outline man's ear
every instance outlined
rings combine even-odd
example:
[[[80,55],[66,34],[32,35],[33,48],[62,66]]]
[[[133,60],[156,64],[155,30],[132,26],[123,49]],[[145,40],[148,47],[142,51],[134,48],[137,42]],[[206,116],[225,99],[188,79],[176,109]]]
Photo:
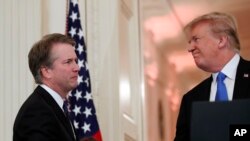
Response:
[[[40,72],[41,70],[41,74],[44,78],[48,79],[51,78],[51,69],[50,69],[47,67],[41,67]]]
[[[223,48],[227,46],[226,45],[228,42],[228,36],[223,36],[225,35],[221,36],[220,35],[218,46],[219,48]]]

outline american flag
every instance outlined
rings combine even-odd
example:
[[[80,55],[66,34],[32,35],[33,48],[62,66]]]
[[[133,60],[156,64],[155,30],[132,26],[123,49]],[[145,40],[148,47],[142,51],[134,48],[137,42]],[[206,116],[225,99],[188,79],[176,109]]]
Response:
[[[98,141],[102,141],[101,133],[99,127],[96,115],[96,113],[91,92],[91,88],[90,77],[87,62],[87,52],[84,40],[84,34],[81,25],[80,18],[80,14],[78,6],[78,0],[69,0],[68,5],[67,13],[66,30],[67,35],[73,38],[76,42],[75,51],[77,55],[78,59],[78,64],[80,68],[78,79],[78,87],[69,94],[68,99],[70,104],[69,109],[69,115],[72,122],[76,130],[76,134],[80,140],[87,138],[93,138]]]

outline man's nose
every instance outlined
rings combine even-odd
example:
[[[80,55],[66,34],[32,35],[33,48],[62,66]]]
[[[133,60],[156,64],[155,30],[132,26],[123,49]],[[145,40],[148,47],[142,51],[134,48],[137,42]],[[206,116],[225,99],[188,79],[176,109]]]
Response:
[[[193,52],[195,49],[195,44],[192,42],[190,42],[187,49],[189,53],[190,52]]]
[[[74,66],[74,70],[78,72],[80,69],[80,68],[77,62],[76,62]]]

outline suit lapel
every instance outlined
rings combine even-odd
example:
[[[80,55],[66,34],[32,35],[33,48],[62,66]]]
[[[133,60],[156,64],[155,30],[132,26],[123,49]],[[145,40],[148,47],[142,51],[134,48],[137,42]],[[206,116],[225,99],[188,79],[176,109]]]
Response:
[[[74,141],[74,134],[72,130],[71,130],[72,128],[69,122],[69,121],[64,114],[62,110],[53,98],[47,91],[42,88],[43,87],[38,86],[35,91],[35,93],[39,94],[50,107],[53,111],[55,115],[58,119],[68,132]]]

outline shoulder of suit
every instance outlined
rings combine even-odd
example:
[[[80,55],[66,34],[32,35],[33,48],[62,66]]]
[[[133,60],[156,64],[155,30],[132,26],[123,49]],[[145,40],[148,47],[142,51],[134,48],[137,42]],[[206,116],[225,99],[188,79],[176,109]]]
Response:
[[[186,93],[185,95],[192,95],[196,93],[198,93],[203,90],[208,88],[209,87],[210,87],[212,80],[212,76],[211,76],[207,78],[198,84]]]

